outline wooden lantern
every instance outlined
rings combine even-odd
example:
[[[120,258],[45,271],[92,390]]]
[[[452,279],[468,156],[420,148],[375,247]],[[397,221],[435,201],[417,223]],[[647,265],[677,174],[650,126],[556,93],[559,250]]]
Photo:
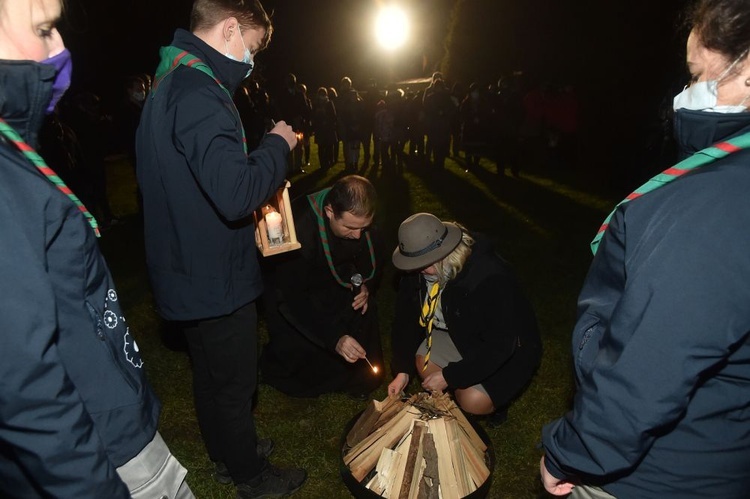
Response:
[[[255,233],[256,244],[263,256],[269,256],[302,248],[297,239],[288,191],[290,184],[287,180],[283,186],[253,214],[256,228]]]

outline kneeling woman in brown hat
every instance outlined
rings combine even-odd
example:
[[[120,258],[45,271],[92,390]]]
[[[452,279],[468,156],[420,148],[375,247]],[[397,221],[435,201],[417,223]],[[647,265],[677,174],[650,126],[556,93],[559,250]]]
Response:
[[[504,420],[508,405],[529,383],[540,362],[542,349],[535,315],[508,263],[495,253],[488,239],[480,234],[470,234],[460,224],[443,222],[432,214],[418,213],[408,218],[401,224],[398,234],[399,244],[392,256],[394,266],[405,272],[400,282],[392,334],[393,359],[392,367],[395,377],[388,387],[389,395],[399,394],[407,385],[412,374],[416,371],[422,379],[422,387],[428,390],[453,391],[458,405],[466,412],[477,415],[495,414],[494,420],[497,424]]]

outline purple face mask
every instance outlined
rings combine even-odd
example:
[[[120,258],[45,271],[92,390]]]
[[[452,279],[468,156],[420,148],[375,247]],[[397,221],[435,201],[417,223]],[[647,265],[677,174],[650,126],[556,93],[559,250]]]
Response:
[[[42,64],[46,64],[54,66],[56,70],[55,78],[53,83],[51,100],[46,110],[47,114],[52,113],[56,105],[70,86],[72,73],[72,63],[71,54],[67,49],[63,49],[63,51],[56,55],[40,62]]]

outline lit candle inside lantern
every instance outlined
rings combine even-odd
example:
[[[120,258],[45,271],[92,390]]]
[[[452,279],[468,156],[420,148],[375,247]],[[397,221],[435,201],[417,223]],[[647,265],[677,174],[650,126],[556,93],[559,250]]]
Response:
[[[282,218],[281,214],[275,211],[270,211],[265,216],[266,223],[269,242],[271,245],[281,244],[283,240],[283,233]]]

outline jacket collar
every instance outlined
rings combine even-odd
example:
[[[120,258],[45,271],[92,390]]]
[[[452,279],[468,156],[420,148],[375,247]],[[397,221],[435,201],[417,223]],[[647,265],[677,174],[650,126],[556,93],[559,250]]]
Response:
[[[674,122],[674,133],[679,149],[679,160],[684,159],[699,151],[709,147],[719,142],[741,135],[750,131],[750,112],[734,113],[717,113],[682,109],[675,111]]]
[[[32,61],[0,60],[0,116],[21,135],[25,142],[35,148],[38,146],[38,133],[45,117],[45,111],[50,101],[52,86],[56,72],[53,66]]]
[[[179,29],[175,33],[174,38],[171,45],[187,51],[193,55],[199,58],[209,66],[218,80],[233,94],[245,78],[247,73],[251,66],[242,62],[230,59],[210,46],[202,40],[187,30]]]

